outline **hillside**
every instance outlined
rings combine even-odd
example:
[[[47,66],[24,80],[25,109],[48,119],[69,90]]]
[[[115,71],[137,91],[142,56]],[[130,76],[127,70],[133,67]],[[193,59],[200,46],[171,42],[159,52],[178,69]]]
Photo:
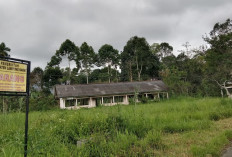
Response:
[[[212,98],[177,98],[164,101],[151,103],[125,106],[118,105],[113,107],[101,107],[89,109],[73,110],[58,110],[39,112],[30,112],[29,117],[29,138],[28,155],[31,156],[124,156],[203,156],[207,154],[212,154],[212,156],[219,156],[224,147],[227,145],[232,138],[232,101],[228,99]],[[24,126],[25,113],[0,114],[0,156],[23,156]]]

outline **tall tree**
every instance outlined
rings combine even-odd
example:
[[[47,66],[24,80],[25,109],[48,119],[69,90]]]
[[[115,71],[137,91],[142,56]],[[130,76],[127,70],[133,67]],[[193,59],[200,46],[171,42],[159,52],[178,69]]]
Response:
[[[106,44],[104,45],[99,49],[98,53],[99,57],[99,63],[100,61],[101,65],[104,65],[108,67],[108,81],[110,84],[111,80],[111,67],[114,66],[116,70],[116,77],[117,75],[117,66],[119,63],[119,55],[118,50],[114,49],[113,46]]]
[[[133,77],[133,71],[136,72],[137,76],[137,80],[141,81],[141,76],[144,71],[145,73],[145,68],[147,67],[149,63],[156,62],[155,60],[150,60],[155,58],[154,57],[154,55],[152,58],[152,54],[150,48],[150,47],[145,38],[135,36],[131,38],[130,39],[124,47],[124,49],[121,55],[122,67],[122,69],[128,70],[129,72],[129,80],[132,81]],[[127,66],[127,68],[123,67],[125,66]],[[123,70],[122,72],[124,73]]]
[[[152,44],[151,49],[152,53],[156,54],[158,57],[161,62],[162,60],[162,59],[168,56],[171,56],[172,55],[173,47],[167,43],[166,42],[162,42],[161,44],[156,43]]]
[[[226,86],[227,82],[232,80],[232,68],[231,70],[232,64],[232,60],[231,62],[232,54],[232,20],[228,19],[223,23],[216,23],[213,28],[209,35],[204,38],[206,42],[210,45],[210,47],[206,53],[207,73],[207,75],[210,79],[215,81],[218,86],[222,89],[226,91],[227,95],[232,98],[232,95]]]
[[[8,46],[7,48],[5,44],[3,41],[0,45],[0,56],[6,57],[10,57],[9,53],[11,50]]]
[[[62,43],[59,49],[56,54],[56,56],[67,56],[68,60],[69,68],[69,78],[71,77],[71,73],[70,62],[73,60],[75,60],[77,64],[77,61],[79,57],[79,48],[73,43],[75,42],[73,42],[68,39],[66,39],[66,41]]]
[[[61,63],[62,59],[59,55],[59,52],[57,52],[55,55],[52,56],[50,62],[47,64],[48,66],[53,67],[53,66],[59,66],[59,64]],[[57,54],[57,55],[56,55]]]
[[[80,46],[80,53],[81,57],[80,55],[81,68],[83,72],[84,72],[86,76],[86,81],[88,85],[89,82],[89,78],[88,78],[94,63],[95,55],[93,48],[90,46],[85,42]]]
[[[64,78],[63,77],[63,76],[62,72],[59,67],[46,67],[46,69],[45,69],[43,77],[44,85],[47,89],[49,89],[55,85],[58,84],[60,84],[60,79]]]
[[[31,73],[30,78],[30,83],[31,87],[36,88],[40,90],[44,89],[43,88],[43,73],[44,73],[42,69],[43,68],[37,67],[35,67]]]

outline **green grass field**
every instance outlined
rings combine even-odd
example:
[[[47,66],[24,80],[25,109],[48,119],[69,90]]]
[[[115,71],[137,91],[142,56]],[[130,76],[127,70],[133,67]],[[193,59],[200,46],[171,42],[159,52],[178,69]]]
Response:
[[[213,156],[220,156],[221,152],[232,139],[232,100],[217,98],[176,98],[165,101],[134,105],[119,105],[111,107],[101,107],[89,109],[73,110],[58,110],[39,112],[30,112],[29,117],[29,127],[28,156],[63,156],[136,156],[174,156],[178,157],[183,156],[193,156],[202,157],[210,154]],[[10,157],[13,156],[23,156],[24,129],[25,113],[11,113],[9,114],[0,114],[0,156]]]

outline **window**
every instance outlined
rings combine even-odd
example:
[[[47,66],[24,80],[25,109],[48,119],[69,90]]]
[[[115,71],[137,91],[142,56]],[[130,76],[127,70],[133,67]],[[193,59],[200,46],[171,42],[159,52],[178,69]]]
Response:
[[[89,98],[84,98],[86,99],[80,99],[80,105],[89,105]]]
[[[114,102],[117,103],[123,102],[123,96],[115,96],[114,98]]]
[[[114,97],[103,97],[103,103],[111,103],[113,98]]]
[[[67,107],[75,106],[76,102],[76,99],[67,99],[65,105]]]

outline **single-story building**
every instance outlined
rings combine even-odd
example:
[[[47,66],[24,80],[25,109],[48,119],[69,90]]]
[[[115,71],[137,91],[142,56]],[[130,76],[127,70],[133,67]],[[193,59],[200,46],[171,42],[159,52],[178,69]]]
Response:
[[[154,81],[131,82],[110,83],[104,84],[90,84],[68,85],[55,85],[55,96],[60,102],[60,109],[70,109],[86,107],[89,108],[99,106],[99,105],[110,106],[117,104],[129,104],[129,100],[136,97],[137,101],[141,100],[142,97],[153,99],[168,98],[168,89],[166,85],[160,80]]]

